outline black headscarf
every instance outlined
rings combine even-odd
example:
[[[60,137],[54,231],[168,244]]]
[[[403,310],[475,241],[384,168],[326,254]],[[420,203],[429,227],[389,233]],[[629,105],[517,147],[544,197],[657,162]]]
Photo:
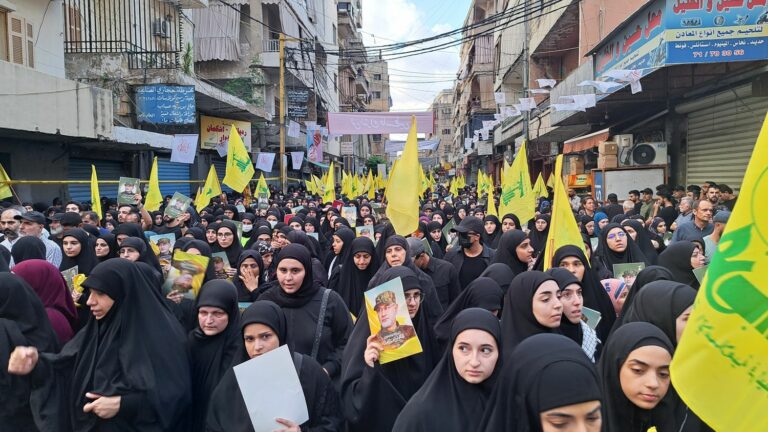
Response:
[[[272,301],[282,307],[295,308],[299,308],[305,305],[311,301],[320,288],[313,280],[313,273],[311,257],[310,253],[306,247],[298,244],[290,244],[282,248],[275,261],[276,265],[285,259],[293,259],[299,261],[304,268],[305,272],[301,287],[293,294],[286,293],[279,284],[267,290],[259,299]]]
[[[451,331],[451,327],[457,317],[462,311],[472,308],[480,308],[492,312],[501,310],[504,293],[497,283],[493,279],[486,277],[480,277],[470,283],[460,295],[451,303],[435,325],[435,333],[438,340],[442,345],[448,342]]]
[[[422,353],[381,365],[377,363],[372,369],[365,362],[363,357],[370,331],[367,314],[367,307],[362,309],[343,355],[341,388],[342,408],[348,421],[351,431],[390,432],[397,416],[410,398],[422,385],[440,359],[439,345],[434,335],[433,328],[438,315],[431,311],[432,305],[426,300],[430,295],[426,288],[417,278],[414,272],[404,265],[387,269],[383,274],[381,283],[401,277],[404,291],[415,288],[422,290],[422,302],[416,315],[412,321],[423,350]],[[436,298],[433,286],[430,294]]]
[[[202,307],[215,307],[224,311],[228,317],[227,327],[220,333],[213,336],[207,336],[198,324],[188,335],[188,342],[190,350],[192,381],[193,408],[191,413],[193,417],[192,428],[199,431],[204,430],[209,400],[215,388],[223,376],[232,365],[235,355],[243,344],[241,338],[237,292],[231,282],[224,280],[213,280],[203,284],[196,299],[195,306],[196,312]]]
[[[150,249],[149,251],[144,241],[140,238],[133,237],[129,237],[124,239],[120,247],[121,249],[124,247],[130,247],[136,250],[140,255],[138,260],[147,264],[159,271],[163,271],[157,259],[151,259],[151,256],[154,256],[154,252]]]
[[[517,255],[516,248],[529,237],[523,231],[515,229],[506,232],[502,235],[498,244],[498,248],[490,264],[498,263],[502,263],[507,265],[512,270],[515,276],[528,270],[528,264],[519,260]]]
[[[644,226],[643,223],[635,219],[629,219],[622,222],[622,226],[630,226],[637,232],[635,242],[638,246],[650,265],[655,265],[658,261],[658,252],[651,242],[650,233]]]
[[[46,247],[42,240],[33,236],[23,236],[14,243],[12,247],[11,253],[15,265],[17,265],[25,260],[36,259],[46,260]]]
[[[544,249],[546,245],[546,241],[550,230],[550,223],[551,219],[549,214],[540,214],[534,218],[534,228],[530,231],[529,236],[531,240],[531,245],[534,250],[534,256],[538,256]],[[544,231],[539,231],[535,227],[535,221],[542,220],[546,221],[547,225]]]
[[[248,249],[242,252],[236,264],[236,273],[233,278],[233,282],[237,290],[238,300],[242,302],[254,302],[265,290],[269,286],[265,286],[266,282],[264,282],[264,272],[266,271],[262,257],[256,250]],[[259,286],[253,291],[249,291],[248,289],[240,278],[241,274],[240,268],[244,261],[249,258],[254,259],[259,269]]]
[[[217,235],[220,230],[227,229],[233,234],[233,241],[231,245],[226,248],[221,247],[218,241],[212,247],[213,251],[218,252],[225,252],[230,263],[236,262],[242,251],[242,247],[235,224],[228,220],[223,220],[217,230]],[[236,209],[235,214],[237,215]]]
[[[450,348],[446,350],[441,360],[419,391],[414,394],[403,409],[393,427],[394,431],[443,431],[445,432],[474,430],[477,415],[484,410],[502,366],[501,351],[502,340],[499,320],[484,308],[469,308],[460,312],[453,321],[450,331]],[[482,330],[489,334],[496,340],[499,356],[492,374],[480,384],[472,384],[464,380],[457,371],[452,348],[459,334],[468,329]]]
[[[542,430],[540,413],[556,408],[593,401],[603,402],[606,398],[601,393],[599,376],[593,364],[586,356],[579,345],[564,336],[555,334],[536,334],[521,342],[511,354],[512,361],[506,361],[484,413],[477,431],[497,431],[538,432]]]
[[[569,271],[563,268],[558,267],[554,267],[549,269],[546,273],[555,279],[559,287],[561,292],[570,285],[575,284],[582,288],[582,282],[578,280],[578,278]],[[583,341],[583,332],[580,323],[571,323],[564,313],[563,315],[559,329],[560,333],[573,340],[581,346]]]
[[[674,346],[678,344],[676,333],[676,320],[686,309],[692,305],[696,296],[696,290],[687,285],[671,281],[659,280],[647,284],[642,291],[637,294],[634,301],[629,308],[625,307],[621,320],[617,321],[616,325],[620,327],[627,323],[640,321],[650,323],[662,330]]]
[[[502,290],[503,294],[505,295],[515,275],[508,265],[500,263],[492,263],[481,273],[480,277],[487,277],[493,279],[499,286]]]
[[[536,291],[545,281],[556,281],[550,276],[540,271],[529,271],[517,275],[513,280],[505,297],[502,315],[502,331],[505,344],[503,352],[506,360],[512,361],[511,354],[515,347],[525,339],[535,334],[556,332],[556,329],[546,327],[539,323],[533,313],[533,299]]]
[[[110,233],[111,234],[102,234],[99,238],[106,242],[109,248],[109,251],[107,255],[103,257],[96,257],[101,262],[111,258],[114,258],[118,256],[119,249],[117,245],[116,236]]]
[[[685,240],[670,244],[659,256],[659,265],[667,269],[672,273],[674,281],[688,285],[698,290],[700,284],[693,273],[693,268],[691,265],[691,257],[695,249],[701,247],[696,243]]]
[[[191,227],[186,231],[185,236],[192,236],[194,239],[206,242],[205,230],[201,227]]]
[[[358,237],[353,240],[350,247],[350,250],[341,266],[338,279],[330,286],[341,296],[350,312],[358,316],[364,304],[364,297],[363,293],[368,289],[368,285],[372,277],[377,271],[379,267],[378,263],[375,258],[375,247],[372,240],[366,237]],[[358,253],[368,253],[371,257],[370,263],[366,269],[361,271],[354,263],[354,256]]]
[[[622,226],[618,224],[610,223],[600,230],[599,241],[593,256],[593,262],[600,263],[601,267],[600,272],[600,279],[613,278],[613,264],[645,263],[646,266],[651,265],[640,249],[631,237],[626,232]],[[607,242],[607,237],[610,231],[618,227],[626,235],[625,239],[627,244],[626,249],[622,252],[616,252],[609,248]]]
[[[80,253],[74,257],[69,257],[64,253],[58,270],[63,271],[78,265],[78,273],[88,276],[92,270],[99,262],[95,253],[95,246],[92,238],[82,229],[77,228],[67,231],[62,238],[72,237],[79,241],[81,245]]]
[[[434,230],[442,230],[442,225],[438,221],[433,221],[427,224],[428,239],[432,245],[433,250],[436,247],[433,245],[437,245],[444,256],[447,246],[447,242],[446,237],[442,235],[442,231],[441,232],[441,236],[439,241],[435,242],[432,238],[430,233]]]
[[[209,223],[205,230],[206,235],[206,239],[205,240],[209,245],[212,248],[214,248],[214,245],[217,245],[217,239],[216,239],[212,242],[208,242],[207,237],[207,232],[212,230],[215,234],[216,233],[221,224],[220,222],[212,222],[214,223]],[[271,229],[269,233],[271,237]]]
[[[645,268],[639,272],[625,300],[617,322],[621,321],[622,318],[625,313],[633,303],[635,298],[641,291],[644,287],[652,282],[661,280],[668,281],[674,281],[674,275],[666,268],[656,265],[658,266],[650,266]]]
[[[514,222],[516,231],[517,230],[522,230],[522,226],[519,219],[515,214],[509,213],[503,216],[501,220],[502,224],[505,219],[510,219]]]
[[[498,246],[501,235],[501,224],[498,218],[494,215],[486,215],[483,219],[484,224],[489,221],[494,223],[496,227],[492,234],[487,234],[485,227],[482,232],[482,240],[483,244],[495,250]]]
[[[616,319],[616,313],[609,295],[605,290],[597,273],[591,266],[584,253],[578,246],[568,245],[559,248],[555,253],[552,260],[552,267],[559,267],[563,259],[569,257],[576,257],[582,262],[585,268],[583,277],[581,281],[582,291],[584,306],[597,311],[601,313],[601,319],[595,330],[600,341],[606,341]]]
[[[632,322],[622,326],[611,336],[604,348],[598,366],[600,373],[605,404],[605,410],[606,414],[603,418],[603,423],[609,431],[645,431],[654,426],[660,431],[674,430],[674,416],[665,397],[653,410],[645,410],[636,406],[627,398],[622,389],[620,381],[620,371],[631,352],[645,346],[659,346],[673,355],[674,351],[674,346],[664,333],[658,328],[646,322]]]
[[[122,234],[131,237],[139,238],[143,240],[148,251],[153,250],[149,242],[142,229],[141,225],[133,223],[125,223],[120,225],[112,232],[116,237]],[[147,255],[147,262],[153,267],[157,269],[161,269],[158,258],[153,252]]]
[[[332,251],[326,258],[327,262],[324,264],[330,273],[344,262],[351,248],[351,244],[355,238],[355,233],[349,227],[341,227],[331,235],[338,237],[343,243],[340,253],[336,256]]]

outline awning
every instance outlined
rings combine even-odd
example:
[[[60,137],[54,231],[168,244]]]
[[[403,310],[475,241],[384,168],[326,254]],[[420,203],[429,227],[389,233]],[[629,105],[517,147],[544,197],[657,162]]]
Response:
[[[607,141],[610,135],[610,129],[605,129],[583,136],[565,141],[563,152],[564,154],[573,153],[589,149],[598,146],[600,142]]]
[[[323,169],[329,169],[329,165],[327,164],[316,162],[310,160],[306,158],[304,158],[304,161],[317,166]]]

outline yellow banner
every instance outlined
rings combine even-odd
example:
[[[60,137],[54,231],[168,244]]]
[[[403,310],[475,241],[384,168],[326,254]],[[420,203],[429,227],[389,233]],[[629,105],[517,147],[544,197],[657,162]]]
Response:
[[[201,149],[215,150],[217,146],[222,146],[228,141],[231,127],[234,124],[247,150],[251,152],[251,125],[249,122],[206,116],[200,116],[200,133]]]

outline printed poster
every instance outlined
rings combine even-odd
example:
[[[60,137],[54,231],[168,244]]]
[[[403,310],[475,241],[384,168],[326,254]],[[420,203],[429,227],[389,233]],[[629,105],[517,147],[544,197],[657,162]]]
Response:
[[[171,266],[163,286],[163,294],[166,295],[172,291],[177,291],[183,294],[185,298],[194,299],[199,291],[202,284],[209,261],[208,257],[190,254],[179,249],[174,252]]]
[[[251,123],[249,122],[200,115],[200,137],[201,149],[215,150],[221,148],[226,149],[228,142],[231,126],[234,125],[238,132],[245,146],[247,151],[251,152]],[[225,155],[227,150],[224,150]]]
[[[231,265],[225,252],[217,252],[212,254],[211,258],[214,268],[214,272],[217,279],[229,279],[228,271],[232,269]]]
[[[164,211],[164,215],[166,215],[173,219],[175,219],[185,213],[192,202],[192,199],[176,191],[172,197],[169,203]]]
[[[624,281],[628,289],[632,289],[631,288],[636,278],[638,273],[645,268],[645,263],[627,263],[625,264],[614,264],[613,266],[614,278]]]
[[[135,205],[138,203],[135,197],[140,191],[140,181],[138,178],[120,177],[119,181],[117,199],[118,206],[126,204],[131,205]]]
[[[149,238],[152,247],[159,260],[162,267],[165,267],[172,262],[172,258],[173,248],[175,244],[175,234],[170,234],[154,235]]]
[[[353,206],[347,207],[342,207],[341,212],[341,217],[345,218],[349,223],[351,227],[355,227],[357,220],[357,208]]]
[[[373,341],[382,344],[383,349],[380,354],[379,363],[384,364],[417,354],[423,351],[415,329],[411,320],[407,307],[401,279],[399,277],[365,292],[365,302],[371,334],[376,336]]]
[[[372,240],[374,240],[374,226],[368,225],[363,225],[365,226],[361,226],[355,227],[356,235],[358,237],[367,237],[371,239]]]

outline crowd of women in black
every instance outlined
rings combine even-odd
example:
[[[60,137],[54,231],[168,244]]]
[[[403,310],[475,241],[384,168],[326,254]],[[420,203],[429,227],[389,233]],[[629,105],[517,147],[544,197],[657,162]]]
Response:
[[[198,214],[192,207],[175,221],[154,212],[151,226],[124,222],[110,209],[101,229],[90,225],[66,230],[60,240],[65,256],[58,270],[37,253],[28,253],[0,272],[0,361],[5,365],[0,372],[0,431],[247,431],[253,428],[232,367],[284,345],[290,349],[307,404],[310,419],[302,425],[278,418],[275,429],[286,431],[648,431],[692,431],[708,429],[681,401],[670,382],[669,365],[692,308],[698,286],[692,273],[701,244],[682,241],[658,254],[648,248],[650,233],[631,218],[614,224],[601,219],[581,220],[585,244],[564,246],[554,252],[550,271],[541,271],[549,225],[548,205],[539,206],[536,217],[524,225],[515,215],[487,216],[472,188],[446,202],[443,188],[424,202],[417,231],[408,237],[427,239],[433,261],[463,248],[446,237],[446,225],[464,226],[478,216],[483,221],[482,244],[493,253],[481,275],[449,295],[423,267],[424,244],[395,234],[377,204],[363,198],[342,203],[357,208],[356,225],[373,225],[375,238],[359,237],[335,207],[301,191],[275,197],[269,206],[243,206],[242,200],[215,200]],[[400,277],[423,353],[385,364],[377,363],[379,346],[372,341],[362,292]],[[234,269],[219,276],[210,268],[195,301],[161,291],[164,271],[146,238],[152,233],[175,233],[175,249],[202,256],[225,252]],[[632,288],[612,277],[611,266],[620,263],[645,263]],[[82,295],[71,295],[60,272],[76,265],[85,278]],[[582,312],[585,307],[602,314],[597,327],[585,324]],[[235,223],[242,222],[242,239]],[[590,239],[598,237],[594,251]]]

